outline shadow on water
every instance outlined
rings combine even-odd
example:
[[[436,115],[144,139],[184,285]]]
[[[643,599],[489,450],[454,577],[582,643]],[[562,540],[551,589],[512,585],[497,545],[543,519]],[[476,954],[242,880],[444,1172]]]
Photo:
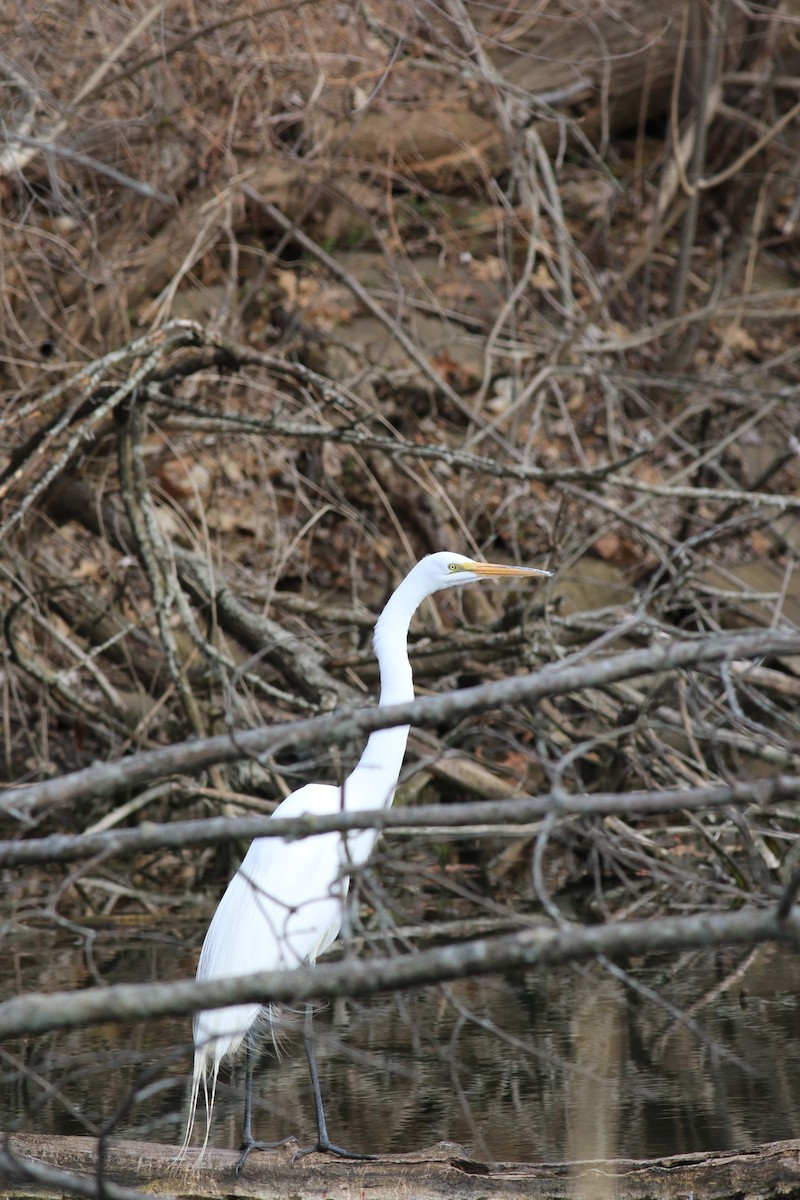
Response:
[[[332,1137],[357,1150],[404,1151],[445,1139],[465,1143],[477,1154],[500,1160],[555,1160],[607,1156],[644,1157],[697,1150],[727,1149],[795,1136],[798,1126],[800,959],[776,947],[699,953],[628,963],[628,980],[595,966],[465,981],[363,1004],[341,1000],[319,1010],[317,1021],[320,1067]],[[183,1134],[189,1066],[189,1020],[175,1019],[58,1032],[6,1044],[0,1058],[0,1127],[45,1133],[91,1134],[123,1108],[113,1134],[179,1144]],[[113,983],[190,977],[203,931],[172,937],[139,929],[99,931],[92,941],[92,961],[74,944],[30,932],[16,945],[7,939],[2,996]],[[268,1035],[258,1075],[257,1137],[312,1139],[313,1112],[299,1030],[289,1024],[276,1057]],[[240,1142],[242,1067],[221,1077],[211,1143],[232,1148]]]

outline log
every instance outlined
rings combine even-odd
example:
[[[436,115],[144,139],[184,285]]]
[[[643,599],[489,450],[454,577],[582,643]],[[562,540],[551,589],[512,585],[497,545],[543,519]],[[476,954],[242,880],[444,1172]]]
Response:
[[[105,1167],[106,1192],[107,1200],[123,1197],[122,1188],[188,1200],[220,1196],[274,1198],[348,1200],[355,1196],[368,1200],[442,1200],[477,1200],[488,1197],[506,1200],[586,1200],[590,1197],[620,1200],[675,1200],[693,1195],[704,1200],[733,1200],[745,1196],[753,1200],[800,1195],[800,1139],[761,1145],[742,1150],[684,1154],[655,1159],[543,1163],[484,1163],[473,1159],[463,1147],[447,1142],[415,1153],[386,1155],[367,1162],[334,1159],[314,1153],[294,1161],[295,1144],[251,1155],[240,1176],[236,1176],[237,1151],[208,1150],[200,1164],[175,1165],[175,1148],[145,1141],[108,1142]],[[0,1136],[0,1174],[7,1182],[2,1195],[21,1199],[64,1196],[64,1171],[82,1177],[85,1195],[91,1195],[97,1172],[97,1143],[95,1138],[16,1134]],[[24,1177],[26,1162],[50,1167],[53,1180],[34,1182]],[[14,1171],[15,1158],[22,1166]]]

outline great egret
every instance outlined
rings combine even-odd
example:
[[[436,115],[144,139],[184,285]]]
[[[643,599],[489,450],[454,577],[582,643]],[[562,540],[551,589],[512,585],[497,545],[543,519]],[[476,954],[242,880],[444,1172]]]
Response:
[[[336,938],[341,927],[350,870],[367,862],[378,834],[369,829],[348,835],[329,833],[292,841],[270,838],[255,839],[219,903],[203,943],[197,971],[197,981],[247,975],[259,971],[314,963]],[[410,619],[423,600],[436,591],[486,579],[548,576],[549,572],[527,567],[480,563],[447,551],[429,555],[416,564],[390,597],[375,626],[373,643],[380,670],[380,705],[408,702],[414,698],[412,672],[406,648]],[[271,1026],[276,1018],[271,1006],[248,1003],[197,1013],[193,1026],[195,1050],[189,1119],[179,1159],[186,1153],[193,1130],[200,1087],[205,1091],[206,1131],[200,1157],[207,1145],[221,1060],[236,1053],[247,1038],[246,1098],[241,1167],[252,1149],[265,1149],[274,1144],[254,1141],[251,1128],[253,1028],[261,1014]],[[391,806],[406,748],[409,726],[373,731],[358,765],[341,786],[309,783],[285,798],[272,815],[276,818],[376,809]],[[311,1006],[306,1009],[305,1043],[314,1095],[318,1138],[315,1149],[349,1157],[358,1157],[329,1141],[312,1042]]]

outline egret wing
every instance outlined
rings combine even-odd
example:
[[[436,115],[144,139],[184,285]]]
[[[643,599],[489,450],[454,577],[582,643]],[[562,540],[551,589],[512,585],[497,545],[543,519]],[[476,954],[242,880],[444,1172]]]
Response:
[[[342,877],[343,848],[341,835],[332,833],[291,841],[275,838],[256,838],[220,901],[204,941],[197,972],[198,980],[243,976],[262,971],[292,968],[314,960],[335,940],[341,926],[343,904],[350,880]],[[195,1040],[207,1046],[207,1056],[219,1062],[224,1056],[235,1052],[262,1007],[259,1002],[200,1012],[195,1019]],[[287,798],[273,815],[282,817],[337,812],[339,804],[339,789],[325,785],[308,785]]]

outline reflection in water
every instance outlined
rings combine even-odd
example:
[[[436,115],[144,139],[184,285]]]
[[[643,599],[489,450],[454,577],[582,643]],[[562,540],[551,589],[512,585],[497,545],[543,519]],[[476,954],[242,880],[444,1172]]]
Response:
[[[746,952],[696,953],[628,965],[638,992],[599,966],[460,982],[365,1004],[341,1001],[319,1011],[320,1067],[332,1136],[357,1150],[403,1151],[445,1139],[463,1142],[477,1154],[501,1160],[556,1160],[607,1156],[642,1157],[685,1151],[729,1148],[794,1136],[798,1127],[797,1079],[800,1057],[797,1029],[800,959],[774,947]],[[117,1115],[116,1134],[180,1144],[190,1068],[189,1022],[182,1019],[61,1032],[6,1045],[0,1058],[0,1127],[68,1134],[91,1133]],[[181,940],[158,937],[121,943],[119,931],[95,937],[91,966],[80,949],[28,933],[17,947],[5,940],[7,972],[1,995],[114,982],[191,976],[199,934]],[[299,1029],[288,1033],[281,1058],[265,1053],[257,1077],[256,1135],[273,1140],[294,1133],[302,1142],[313,1139],[313,1111]],[[216,1145],[239,1145],[243,1072],[221,1079],[212,1138]],[[691,1019],[690,1029],[675,1018],[678,1010]]]
[[[607,975],[594,981],[596,986],[580,988],[569,1025],[574,1058],[566,1083],[566,1107],[567,1121],[565,1158],[571,1162],[618,1157],[620,1111],[623,1101],[622,1083],[626,1050],[625,1041],[625,1002],[620,982]],[[604,1200],[608,1187],[607,1178],[579,1172],[572,1185],[576,1200]]]

